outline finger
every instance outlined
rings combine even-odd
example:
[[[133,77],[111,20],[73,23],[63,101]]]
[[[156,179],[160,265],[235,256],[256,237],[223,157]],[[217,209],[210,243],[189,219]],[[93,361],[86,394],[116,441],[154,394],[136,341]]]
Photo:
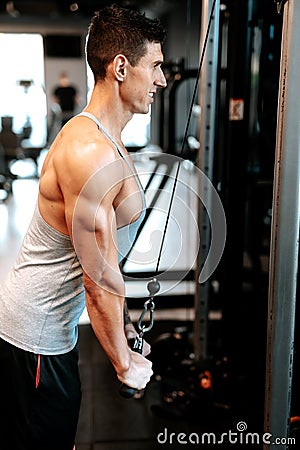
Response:
[[[150,354],[151,350],[151,347],[148,343],[144,341],[143,351],[142,355],[145,357]]]

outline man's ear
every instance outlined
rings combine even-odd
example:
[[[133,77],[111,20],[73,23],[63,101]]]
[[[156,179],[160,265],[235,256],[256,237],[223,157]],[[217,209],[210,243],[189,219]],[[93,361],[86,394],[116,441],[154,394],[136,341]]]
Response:
[[[122,54],[117,54],[119,55],[116,55],[113,62],[114,72],[116,77],[118,81],[122,82],[126,78],[127,72],[127,67],[129,63],[126,57]]]

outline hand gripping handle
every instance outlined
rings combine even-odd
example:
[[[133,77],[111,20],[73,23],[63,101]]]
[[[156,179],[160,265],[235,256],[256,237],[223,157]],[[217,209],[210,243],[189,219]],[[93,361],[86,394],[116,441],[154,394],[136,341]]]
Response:
[[[150,298],[145,302],[143,311],[138,322],[138,328],[140,333],[133,341],[131,348],[134,351],[142,354],[143,346],[143,337],[144,333],[148,331],[152,328],[154,321],[154,315],[153,315],[155,304],[154,306],[153,297],[160,291],[160,284],[156,278],[151,279],[147,286],[149,293]],[[143,390],[138,390],[128,386],[123,383],[120,387],[120,394],[125,398],[131,398],[138,394],[143,392]],[[150,311],[150,322],[148,327],[142,324],[144,317],[148,310]]]
[[[140,392],[140,391],[125,384],[121,384],[119,391],[121,395],[125,398],[131,398],[133,397]],[[133,341],[132,346],[131,344],[131,349],[136,352],[142,354],[143,346],[143,338],[139,336],[137,336]]]

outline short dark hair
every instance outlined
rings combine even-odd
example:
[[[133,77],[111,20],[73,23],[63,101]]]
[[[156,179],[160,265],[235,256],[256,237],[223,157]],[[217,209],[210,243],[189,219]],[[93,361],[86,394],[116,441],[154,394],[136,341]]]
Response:
[[[90,24],[88,32],[88,37],[86,49],[87,57],[87,61],[94,75],[95,81],[105,78],[108,65],[118,53],[124,54],[132,66],[136,66],[141,58],[146,54],[146,47],[148,42],[163,43],[165,38],[166,32],[159,20],[147,18],[144,14],[132,9],[126,9],[116,5],[112,5],[95,12]]]

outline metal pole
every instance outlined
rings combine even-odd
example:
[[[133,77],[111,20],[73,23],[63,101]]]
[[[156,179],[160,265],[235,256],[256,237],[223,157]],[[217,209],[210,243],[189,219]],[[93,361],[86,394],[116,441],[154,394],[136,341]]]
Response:
[[[200,150],[198,160],[198,166],[207,177],[212,181],[214,154],[215,122],[216,104],[217,77],[218,59],[220,0],[216,0],[213,19],[211,25],[205,56],[200,76],[199,95],[199,101],[201,109],[200,122]],[[209,219],[205,211],[204,204],[200,202],[199,207],[199,224],[201,241],[195,277],[196,288],[195,289],[195,315],[194,338],[194,350],[196,359],[207,359],[207,333],[208,311],[209,289],[209,281],[199,285],[198,279],[209,249],[210,241],[210,224]],[[203,0],[202,5],[201,25],[200,48],[201,53],[206,32],[213,3],[213,0]],[[200,197],[205,200],[205,204],[211,204],[210,198],[205,198],[211,195],[209,191],[202,192],[201,185],[200,186],[201,193]]]
[[[270,443],[264,445],[265,450],[270,448],[287,449],[288,445],[292,382],[293,362],[294,330],[299,244],[299,198],[300,170],[300,91],[299,78],[300,56],[300,2],[296,0],[289,0],[285,5],[284,10],[278,116],[277,137],[275,165],[270,264],[268,328],[266,375],[265,410],[265,432],[271,434]],[[281,443],[275,443],[276,438],[281,439]]]

